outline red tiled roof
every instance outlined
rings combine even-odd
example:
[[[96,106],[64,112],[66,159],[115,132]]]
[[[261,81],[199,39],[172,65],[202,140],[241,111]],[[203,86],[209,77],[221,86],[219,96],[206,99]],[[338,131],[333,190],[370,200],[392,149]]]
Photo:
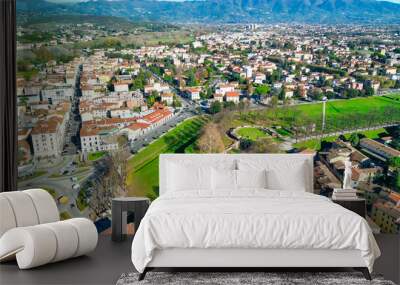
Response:
[[[144,129],[148,128],[151,124],[142,122],[138,122],[133,124],[132,124],[127,127],[128,128],[134,130]]]
[[[233,91],[231,92],[226,92],[226,96],[229,97],[239,97],[240,96],[239,92]]]

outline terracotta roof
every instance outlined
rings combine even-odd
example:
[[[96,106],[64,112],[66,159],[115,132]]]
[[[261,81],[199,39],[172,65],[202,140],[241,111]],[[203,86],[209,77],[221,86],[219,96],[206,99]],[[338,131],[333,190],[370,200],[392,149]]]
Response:
[[[36,125],[32,130],[32,135],[55,133],[56,133],[59,125],[62,121],[62,117],[61,119],[59,116],[55,116],[50,118],[46,121],[42,120],[43,121],[38,121]]]
[[[400,201],[400,193],[397,193],[393,191],[391,191],[390,195],[389,193],[389,198],[395,202],[395,203],[399,203]]]
[[[105,127],[94,126],[90,127],[86,127],[81,129],[80,131],[80,135],[81,137],[90,136],[94,136],[99,134],[100,132],[109,131],[113,129],[113,127]]]
[[[151,126],[151,124],[142,122],[138,122],[133,124],[132,124],[127,127],[128,128],[132,130],[146,129],[147,128],[150,126]]]
[[[97,126],[111,126],[116,124],[125,123],[131,123],[136,121],[138,119],[136,118],[104,118],[106,119],[96,120],[90,120],[83,123],[82,128],[86,127]]]
[[[144,116],[142,119],[146,121],[151,124],[153,124],[171,115],[172,113],[170,110],[166,109],[159,109],[149,114]]]
[[[240,96],[239,92],[234,91],[232,92],[226,92],[226,97],[239,97]]]
[[[199,87],[190,87],[186,88],[186,91],[191,92],[189,93],[201,92],[201,88]]]

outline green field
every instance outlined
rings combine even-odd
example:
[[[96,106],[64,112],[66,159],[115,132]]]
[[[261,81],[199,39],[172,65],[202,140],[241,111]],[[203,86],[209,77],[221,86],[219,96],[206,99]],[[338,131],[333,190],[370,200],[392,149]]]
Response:
[[[193,143],[197,138],[202,126],[208,121],[207,117],[202,116],[189,119],[183,122],[163,136],[152,143],[134,156],[128,161],[129,167],[129,174],[127,180],[129,195],[136,196],[144,195],[153,198],[157,197],[159,178],[158,172],[159,156],[162,153],[183,153],[187,147]]]
[[[251,140],[255,141],[261,138],[267,137],[269,135],[265,133],[265,132],[258,128],[254,127],[246,127],[238,129],[236,133],[241,137]]]
[[[326,103],[326,131],[349,129],[360,127],[365,127],[391,121],[400,121],[400,94],[392,94],[387,96],[382,96],[366,97],[343,100],[330,101]],[[273,125],[279,125],[290,130],[294,124],[301,126],[310,125],[314,124],[317,131],[321,129],[322,121],[322,103],[306,104],[292,106],[287,106],[280,108],[270,109],[259,111],[251,111],[240,116],[241,124],[249,124],[270,126]]]
[[[345,127],[346,124],[354,125],[352,124],[363,123],[360,121],[356,122],[358,118],[363,118],[366,116],[374,116],[373,119],[380,121],[384,121],[389,118],[385,117],[385,113],[389,107],[397,108],[399,110],[398,114],[394,114],[398,120],[400,117],[400,102],[396,98],[400,98],[400,94],[399,94],[388,97],[379,97],[357,98],[346,100],[342,100],[327,102],[326,107],[327,128],[332,127],[333,124],[340,125],[340,122],[345,120],[348,122],[343,122]],[[322,103],[310,104],[298,106],[295,108],[307,116],[312,120],[317,122],[322,120]],[[347,121],[353,119],[356,121]]]
[[[338,139],[338,136],[330,136],[332,137],[328,137],[321,139],[323,140],[315,139],[314,139],[294,144],[294,147],[300,149],[307,149],[320,150],[321,148],[321,142],[332,142]],[[360,132],[359,133],[370,139],[376,139],[383,136],[388,135],[388,134],[385,129],[381,128],[381,129],[372,130]],[[349,133],[350,134],[345,134],[344,136],[347,140],[350,138],[351,134]]]

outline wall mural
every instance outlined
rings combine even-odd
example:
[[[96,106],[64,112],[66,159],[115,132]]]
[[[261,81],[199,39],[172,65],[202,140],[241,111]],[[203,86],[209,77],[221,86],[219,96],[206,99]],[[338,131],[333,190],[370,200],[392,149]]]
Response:
[[[19,189],[44,188],[55,198],[62,219],[80,216],[91,217],[101,231],[109,226],[111,197],[128,195],[145,196],[155,199],[158,194],[158,155],[164,153],[315,153],[315,192],[331,197],[333,191],[344,183],[367,200],[368,221],[375,232],[400,233],[400,84],[399,77],[400,49],[397,35],[389,28],[351,26],[330,28],[318,26],[223,25],[202,27],[197,25],[130,21],[119,17],[29,14],[20,6],[18,17],[18,155]],[[361,40],[378,32],[387,42]]]

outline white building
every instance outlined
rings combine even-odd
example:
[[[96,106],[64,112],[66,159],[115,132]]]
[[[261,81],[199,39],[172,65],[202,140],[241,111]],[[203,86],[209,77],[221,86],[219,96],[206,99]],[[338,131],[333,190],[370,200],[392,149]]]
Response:
[[[72,101],[73,95],[74,97],[74,91],[75,91],[73,87],[69,85],[64,85],[66,86],[48,86],[43,89],[42,89],[41,93],[42,101],[48,101],[50,105],[56,104],[63,101]]]
[[[240,95],[239,92],[233,91],[235,92],[228,92],[225,94],[226,98],[226,101],[229,102],[234,102],[235,104],[239,103],[240,99]]]
[[[187,94],[189,99],[194,100],[192,101],[200,100],[200,98],[201,88],[197,87],[193,87],[191,88],[187,88],[186,91]]]
[[[37,122],[36,126],[32,130],[31,137],[32,135],[32,142],[34,153],[35,158],[56,157],[61,155],[62,153],[65,135],[65,125],[66,119],[61,116],[53,116],[45,120]]]
[[[94,127],[92,128],[82,128],[80,132],[82,152],[87,153],[101,151],[107,151],[114,150],[118,149],[118,144],[116,140],[116,136],[115,129],[111,128],[106,128]]]
[[[243,67],[245,74],[246,78],[252,78],[253,74],[253,70],[251,66],[245,66]]]
[[[167,105],[172,105],[173,101],[173,94],[171,93],[162,93],[161,96],[161,102],[166,102]]]
[[[114,91],[117,92],[128,92],[129,90],[129,85],[126,83],[115,83],[114,86]]]

